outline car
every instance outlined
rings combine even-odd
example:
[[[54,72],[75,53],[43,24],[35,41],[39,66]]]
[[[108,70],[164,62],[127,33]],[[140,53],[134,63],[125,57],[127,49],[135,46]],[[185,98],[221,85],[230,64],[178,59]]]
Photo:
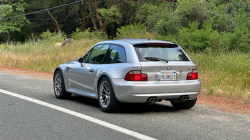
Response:
[[[54,91],[56,98],[61,99],[69,98],[73,94],[92,98],[98,100],[101,109],[105,112],[114,112],[118,110],[122,103],[142,103],[153,104],[163,100],[170,101],[173,107],[180,109],[191,109],[196,103],[197,97],[201,88],[201,83],[198,78],[198,74],[196,66],[181,47],[174,43],[166,41],[147,39],[118,39],[99,42],[89,49],[86,54],[76,60],[59,65],[55,69],[53,79]]]

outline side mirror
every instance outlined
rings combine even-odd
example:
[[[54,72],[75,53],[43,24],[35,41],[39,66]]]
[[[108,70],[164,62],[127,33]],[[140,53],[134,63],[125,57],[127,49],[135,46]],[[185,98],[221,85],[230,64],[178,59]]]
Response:
[[[81,57],[76,60],[80,63],[81,63],[81,67],[87,67],[85,68],[91,69],[91,67],[89,67],[89,66],[84,64],[84,59]]]
[[[84,61],[85,60],[81,57],[76,60],[80,63],[83,63]]]

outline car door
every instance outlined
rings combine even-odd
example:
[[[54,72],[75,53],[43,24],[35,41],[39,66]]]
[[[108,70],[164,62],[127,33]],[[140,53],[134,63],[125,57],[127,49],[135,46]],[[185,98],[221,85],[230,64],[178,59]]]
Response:
[[[79,62],[74,65],[73,68],[71,68],[69,76],[69,82],[70,82],[69,86],[72,88],[83,90],[92,91],[94,91],[94,79],[98,69],[102,66],[103,60],[107,51],[109,47],[109,44],[102,44],[96,46],[87,53],[86,54],[84,57],[84,65],[86,66],[82,66]]]

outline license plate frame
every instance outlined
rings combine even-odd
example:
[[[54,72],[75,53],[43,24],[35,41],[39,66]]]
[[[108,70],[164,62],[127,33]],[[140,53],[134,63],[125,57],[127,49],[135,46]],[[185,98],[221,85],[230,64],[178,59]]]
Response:
[[[161,72],[161,76],[160,80],[163,81],[176,81],[177,77],[177,75],[176,71],[159,71]]]

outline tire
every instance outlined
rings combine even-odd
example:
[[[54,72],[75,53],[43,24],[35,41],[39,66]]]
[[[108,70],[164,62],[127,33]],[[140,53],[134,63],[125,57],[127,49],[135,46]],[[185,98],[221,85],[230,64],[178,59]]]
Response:
[[[112,112],[116,112],[119,108],[120,104],[118,100],[116,99],[114,91],[111,83],[108,77],[103,77],[105,78],[102,78],[98,86],[98,100],[100,107],[101,108],[103,112],[111,113]]]
[[[71,97],[71,93],[68,93],[65,89],[65,87],[63,75],[61,71],[59,70],[57,70],[54,75],[53,81],[54,93],[56,97],[56,98],[61,99],[67,99]]]
[[[197,98],[196,98],[192,100],[188,100],[182,103],[175,102],[171,101],[171,103],[174,108],[183,109],[190,109],[191,108],[196,104]]]

